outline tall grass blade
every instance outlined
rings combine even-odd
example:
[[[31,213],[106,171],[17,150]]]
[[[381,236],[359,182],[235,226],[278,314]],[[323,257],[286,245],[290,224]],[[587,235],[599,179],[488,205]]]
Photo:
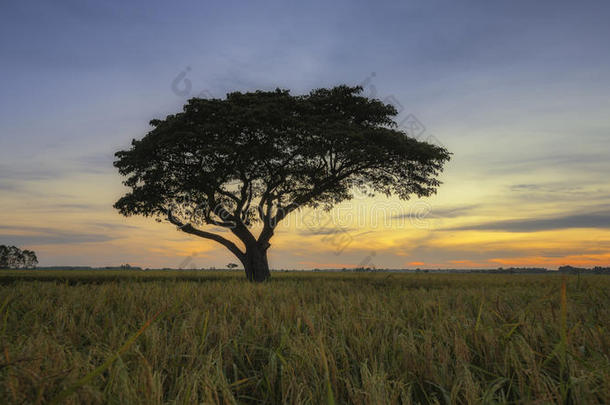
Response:
[[[151,326],[154,321],[158,319],[161,314],[166,312],[160,311],[144,323],[144,324],[135,334],[131,336],[119,350],[102,364],[85,376],[78,380],[68,388],[61,392],[48,403],[52,405],[59,404],[83,386],[90,382],[93,378],[100,374],[112,365],[112,363],[134,343],[138,338],[141,335]]]
[[[567,289],[565,275],[562,280],[561,288],[560,309],[560,346],[559,350],[560,358],[560,380],[561,378],[560,387],[563,404],[567,402],[569,378],[567,374],[567,353],[568,337],[567,314]]]

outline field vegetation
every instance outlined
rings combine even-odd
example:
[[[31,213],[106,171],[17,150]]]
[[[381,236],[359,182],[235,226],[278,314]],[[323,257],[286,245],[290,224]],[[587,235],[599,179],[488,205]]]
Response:
[[[163,271],[125,271],[0,271],[0,398],[2,403],[132,404],[277,403],[311,404],[508,403],[605,403],[610,397],[610,277],[550,275],[275,273],[267,283],[248,283],[241,272]]]

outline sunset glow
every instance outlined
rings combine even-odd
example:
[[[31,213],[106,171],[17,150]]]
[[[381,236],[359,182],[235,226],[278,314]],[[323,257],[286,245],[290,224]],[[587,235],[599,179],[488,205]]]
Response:
[[[252,4],[221,8],[218,3],[192,3],[190,13],[171,3],[151,9],[143,6],[96,3],[67,6],[23,3],[4,5],[1,18],[4,89],[0,97],[0,243],[36,250],[41,266],[114,266],[124,263],[144,267],[223,267],[236,259],[220,245],[179,232],[173,225],[139,217],[123,217],[111,206],[126,191],[113,164],[113,154],[148,133],[148,121],[180,111],[187,99],[196,96],[222,98],[230,91],[285,88],[295,94],[343,83],[363,86],[365,95],[395,104],[399,112],[396,121],[419,138],[445,147],[454,154],[441,177],[443,184],[434,197],[401,201],[395,198],[357,196],[328,212],[303,209],[291,214],[277,230],[269,255],[272,269],[353,268],[465,268],[593,266],[610,266],[610,159],[610,58],[606,44],[610,29],[600,10],[559,2],[550,9],[537,4],[487,4],[472,8],[455,4],[440,9],[426,3],[363,4],[334,3],[323,10],[303,4],[265,8]],[[272,17],[277,27],[262,23]]]

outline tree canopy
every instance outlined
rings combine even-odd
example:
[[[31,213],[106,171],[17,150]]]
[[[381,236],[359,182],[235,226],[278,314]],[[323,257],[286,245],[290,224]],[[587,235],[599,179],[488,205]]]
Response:
[[[329,89],[316,89],[305,95],[293,96],[286,90],[229,93],[225,99],[190,99],[181,112],[151,121],[152,130],[142,139],[133,141],[130,149],[117,152],[114,164],[126,179],[124,183],[130,190],[113,205],[124,215],[142,215],[168,221],[184,232],[213,240],[225,246],[243,263],[248,279],[262,281],[269,277],[267,250],[277,224],[299,207],[329,208],[352,197],[354,190],[358,189],[372,196],[378,193],[407,200],[411,196],[425,197],[435,193],[440,182],[437,178],[451,154],[444,148],[414,139],[398,128],[393,118],[397,113],[393,106],[361,96],[362,87],[339,86]],[[202,228],[207,225],[228,230],[241,242],[240,246],[217,232]],[[251,231],[256,222],[261,224],[261,231],[257,237]]]
[[[0,245],[0,268],[9,268],[13,269],[28,268],[35,268],[38,262],[35,252],[28,250],[22,250],[14,246]]]

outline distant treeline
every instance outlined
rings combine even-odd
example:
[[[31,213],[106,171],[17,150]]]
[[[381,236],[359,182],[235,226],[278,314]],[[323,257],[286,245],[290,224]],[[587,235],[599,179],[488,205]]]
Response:
[[[605,267],[597,266],[593,268],[580,268],[569,266],[563,266],[558,269],[559,273],[576,274],[610,274],[610,267]]]
[[[418,273],[477,273],[500,274],[541,274],[550,273],[554,274],[558,273],[569,274],[610,274],[610,267],[579,268],[570,266],[563,266],[554,271],[546,268],[532,267],[517,267],[490,269],[405,269],[381,269],[368,267],[348,268],[344,268],[339,271],[345,272],[395,272]],[[315,269],[312,271],[324,271],[326,270]]]
[[[13,269],[30,268],[35,268],[38,262],[35,252],[28,250],[22,250],[14,246],[0,245],[0,268],[9,268]]]
[[[92,267],[90,266],[47,266],[37,268],[40,270],[144,270],[140,267],[134,266],[127,264],[123,264],[119,266]]]
[[[271,271],[280,272],[299,272],[303,271],[324,272],[368,272],[423,273],[473,273],[496,274],[556,274],[560,273],[565,274],[610,274],[610,267],[579,268],[570,266],[563,266],[556,270],[551,270],[546,268],[530,267],[518,267],[486,269],[397,269],[366,267],[334,269],[321,269],[317,268],[310,270],[280,269],[274,269]],[[95,267],[87,266],[55,266],[39,267],[40,270],[151,270],[170,271],[174,270],[225,271],[244,271],[240,269],[225,269],[213,267],[207,268],[190,268],[186,269],[178,268],[143,268],[126,264],[118,266]]]

